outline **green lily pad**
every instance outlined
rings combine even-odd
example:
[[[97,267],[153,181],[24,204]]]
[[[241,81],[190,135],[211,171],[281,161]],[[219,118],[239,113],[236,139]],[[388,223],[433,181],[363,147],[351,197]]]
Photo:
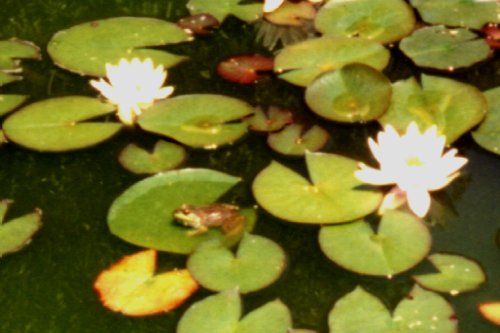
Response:
[[[462,256],[438,253],[430,255],[428,259],[436,268],[440,272],[421,275],[412,276],[418,284],[428,289],[440,292],[447,292],[453,295],[457,295],[460,293],[477,289],[486,279],[485,273],[478,263]]]
[[[489,1],[467,0],[410,0],[412,6],[416,8],[424,21],[433,24],[442,24],[450,26],[459,26],[479,29],[487,23],[498,23],[500,20],[498,16],[499,12],[499,6],[497,1],[493,0]]]
[[[400,43],[400,49],[419,66],[451,71],[457,68],[468,67],[476,63],[484,60],[491,56],[492,52],[486,41],[474,33],[464,28],[456,28],[450,29],[443,26],[432,26],[416,30],[412,35],[403,39]]]
[[[317,77],[323,73],[340,68],[351,63],[360,63],[368,65],[378,70],[384,69],[387,65],[390,58],[390,52],[378,43],[362,39],[342,37],[322,37],[311,39],[286,47],[279,53],[275,59],[275,71],[279,73],[285,72],[279,77],[289,82],[301,86],[307,86]]]
[[[30,42],[17,39],[13,39],[0,41],[0,71],[15,71],[20,69],[19,63],[18,59],[34,59],[38,60],[41,59],[41,55],[40,50],[36,45]]]
[[[106,115],[114,111],[114,107],[94,98],[78,96],[65,97],[48,99],[28,105],[8,117],[3,124],[3,129],[8,139],[13,142],[28,148],[40,151],[59,152],[80,149],[97,144],[108,139],[117,133],[121,128],[121,124],[110,122],[90,121],[94,118]]]
[[[306,102],[312,111],[325,118],[331,120],[350,123],[357,122],[364,122],[378,118],[382,114],[386,111],[390,104],[392,90],[390,81],[380,72],[367,65],[359,64],[349,64],[337,70],[328,72],[315,79],[307,88],[305,94],[305,98]]]
[[[287,126],[279,132],[269,134],[267,141],[269,146],[275,151],[281,154],[299,156],[304,155],[306,151],[313,152],[321,150],[327,143],[330,138],[329,133],[318,125],[314,125],[306,130],[303,124],[292,124]]]
[[[413,9],[403,0],[366,0],[348,1],[344,0],[342,1],[329,1],[321,8],[316,17],[315,26],[317,30],[328,36],[336,36],[359,37],[386,44],[397,41],[411,33],[415,24],[415,17],[413,13]]]
[[[423,222],[412,214],[399,211],[387,211],[383,216],[376,233],[372,228],[369,223],[361,220],[341,225],[322,227],[319,236],[319,241],[322,251],[333,261],[344,268],[361,274],[390,277],[410,269],[423,260],[430,250],[431,242],[431,236],[429,230]]]
[[[392,124],[399,132],[405,132],[407,127],[412,121],[416,122],[421,131],[433,125],[437,126],[440,133],[446,135],[446,143],[450,144],[479,123],[484,118],[487,108],[487,101],[483,94],[473,86],[446,78],[426,75],[422,75],[420,86],[414,78],[395,82],[393,86],[393,97],[388,111],[378,120],[383,125]]]
[[[338,300],[329,315],[328,321],[331,333],[354,333],[360,332],[383,333],[427,333],[431,332],[448,333],[455,333],[457,329],[457,322],[452,308],[440,295],[424,290],[415,285],[409,295],[398,304],[392,316],[382,302],[372,295],[359,287],[342,298]]]
[[[22,78],[21,76],[9,74],[4,72],[0,71],[0,87],[7,84],[18,81],[22,80]]]
[[[29,244],[33,236],[42,226],[41,219],[41,211],[37,210],[33,213],[19,217],[4,223],[4,218],[9,206],[13,202],[10,200],[0,200],[0,256],[10,253],[19,251],[24,247]]]
[[[211,0],[189,0],[187,4],[188,9],[192,15],[204,13],[208,13],[216,18],[219,22],[223,22],[228,15],[233,15],[246,22],[251,22],[261,17],[263,13],[263,8],[262,4],[254,3],[240,4],[241,0],[219,0],[215,1]]]
[[[277,131],[283,128],[284,126],[293,122],[293,114],[289,111],[285,109],[274,106],[270,106],[265,113],[260,107],[255,108],[253,115],[243,120],[248,124],[250,130],[260,132],[272,132]]]
[[[272,283],[279,278],[285,267],[285,263],[286,259],[285,254],[281,247],[273,241],[261,236],[246,234],[241,241],[235,255],[226,247],[218,241],[209,241],[200,245],[191,255],[188,260],[187,266],[196,281],[201,284],[204,288],[216,291],[221,291],[229,289],[238,288],[239,292],[246,293],[258,290],[264,288]]]
[[[170,98],[155,104],[145,112],[139,116],[138,123],[144,130],[166,136],[193,147],[202,147],[212,149],[224,144],[232,143],[247,132],[247,124],[237,120],[253,113],[253,108],[245,102],[237,99],[221,95],[205,94],[194,94]]]
[[[155,145],[152,152],[150,152],[134,144],[127,145],[122,151],[119,156],[119,161],[125,169],[138,174],[152,174],[172,169],[177,167],[186,159],[186,151],[182,146],[169,142],[158,140]]]
[[[284,1],[278,8],[271,12],[265,13],[265,20],[277,26],[292,27],[301,27],[305,25],[308,20],[312,20],[316,17],[317,12],[313,4],[307,1],[295,2]]]
[[[289,328],[292,326],[290,313],[287,307],[279,300],[271,301],[249,313],[241,320],[242,308],[241,300],[240,296],[236,290],[231,289],[206,298],[192,305],[184,314],[180,320],[177,327],[177,333],[264,333],[287,333]]]
[[[217,171],[206,169],[181,169],[158,174],[140,181],[129,188],[113,202],[108,214],[108,223],[111,233],[128,242],[148,248],[175,253],[186,254],[190,253],[200,244],[204,241],[218,238],[225,244],[230,245],[234,244],[243,236],[243,232],[228,238],[218,229],[212,228],[204,234],[190,235],[190,229],[174,221],[173,212],[183,204],[202,205],[211,203],[215,201],[237,183],[240,179]],[[245,216],[245,231],[251,231],[256,221],[255,211],[250,208],[240,210],[241,214]]]
[[[329,314],[328,319],[329,327],[331,333],[335,332],[339,333],[358,332],[383,333],[391,333],[392,320],[391,315],[382,302],[378,299],[358,286],[354,290],[337,301]]]
[[[26,95],[0,95],[0,116],[7,114],[21,105],[27,100],[28,96]]]
[[[500,87],[496,87],[485,92],[484,94],[487,99],[489,109],[484,121],[480,125],[476,131],[472,132],[473,139],[482,147],[496,154],[500,154]]]
[[[319,153],[306,153],[306,161],[311,181],[282,165],[274,161],[257,175],[252,186],[253,194],[260,206],[276,217],[292,222],[320,224],[345,222],[365,216],[376,210],[382,199],[382,194],[376,190],[360,188],[362,184],[354,175],[358,162],[339,155]]]
[[[57,32],[48,43],[47,50],[52,59],[58,66],[81,75],[106,76],[105,63],[117,64],[121,58],[131,59],[136,58],[143,60],[150,57],[155,64],[161,64],[166,67],[172,67],[187,57],[171,54],[164,51],[145,48],[147,47],[178,43],[188,41],[190,37],[184,30],[173,23],[153,18],[129,17],[119,17],[89,22],[77,25],[65,30]]]

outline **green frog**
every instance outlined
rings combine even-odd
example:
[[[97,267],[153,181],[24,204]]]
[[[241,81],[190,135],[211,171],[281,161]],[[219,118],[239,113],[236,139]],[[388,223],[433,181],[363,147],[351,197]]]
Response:
[[[188,204],[184,204],[179,208],[174,211],[174,216],[177,222],[194,229],[188,233],[190,236],[199,235],[207,232],[211,228],[219,228],[226,235],[237,233],[239,231],[243,228],[245,221],[245,217],[240,214],[239,207],[234,205],[223,203],[214,203],[209,205],[197,206]]]

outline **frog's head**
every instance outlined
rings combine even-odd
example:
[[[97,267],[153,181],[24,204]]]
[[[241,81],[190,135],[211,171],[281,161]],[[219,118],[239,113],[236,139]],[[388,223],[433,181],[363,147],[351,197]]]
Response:
[[[202,223],[200,216],[199,216],[193,212],[193,207],[189,205],[184,204],[179,208],[174,211],[174,217],[178,222],[183,224],[183,225],[188,227],[197,228],[201,227]]]

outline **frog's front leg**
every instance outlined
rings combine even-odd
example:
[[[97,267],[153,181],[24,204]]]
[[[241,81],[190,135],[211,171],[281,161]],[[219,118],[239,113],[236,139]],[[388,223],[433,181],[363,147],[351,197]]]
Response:
[[[188,236],[195,236],[203,234],[207,232],[208,231],[208,227],[204,225],[200,225],[193,229],[191,231],[187,232]]]

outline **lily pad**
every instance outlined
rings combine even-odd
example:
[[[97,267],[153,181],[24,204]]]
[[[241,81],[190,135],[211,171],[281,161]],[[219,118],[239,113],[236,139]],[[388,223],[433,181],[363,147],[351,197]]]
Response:
[[[500,154],[500,86],[489,90],[484,93],[487,99],[489,109],[484,120],[480,125],[476,131],[472,132],[473,139],[482,147],[496,154]]]
[[[295,2],[284,1],[277,9],[269,13],[265,13],[264,17],[266,21],[270,22],[275,25],[279,26],[296,27],[300,27],[305,25],[305,21],[314,19],[317,13],[315,8],[313,4],[309,2],[305,1],[294,3]]]
[[[233,15],[246,22],[252,22],[262,16],[263,10],[262,4],[254,3],[240,4],[241,0],[220,0],[216,1],[210,0],[188,0],[187,7],[191,14],[195,14],[208,13],[216,18],[220,23],[229,15]]]
[[[65,97],[48,99],[28,105],[8,117],[3,124],[4,133],[10,141],[34,150],[52,152],[59,152],[80,149],[97,144],[108,139],[117,133],[121,128],[120,124],[111,122],[91,121],[94,118],[106,115],[114,111],[114,107],[93,98],[78,96]]]
[[[469,0],[410,0],[412,6],[417,9],[423,20],[428,23],[435,24],[442,24],[450,26],[458,26],[479,29],[487,23],[496,23],[500,22],[498,15],[499,13],[498,2],[494,0],[489,1]]]
[[[4,199],[0,201],[0,256],[10,253],[17,252],[30,243],[33,236],[42,226],[41,219],[41,211],[37,210],[33,213],[22,216],[11,220],[4,224],[5,215],[12,201]]]
[[[435,273],[413,276],[416,282],[425,288],[440,292],[447,292],[453,295],[460,293],[477,289],[486,279],[483,269],[475,262],[462,256],[438,253],[428,257],[429,261],[435,266],[439,273]]]
[[[237,120],[253,113],[253,108],[245,102],[237,99],[221,95],[205,94],[194,94],[170,98],[155,104],[139,116],[138,123],[144,130],[166,136],[193,147],[202,147],[212,149],[224,144],[232,143],[247,132],[247,124]]]
[[[186,159],[186,151],[182,146],[169,142],[158,140],[155,145],[152,152],[145,150],[134,144],[127,145],[121,152],[119,156],[119,161],[124,168],[134,173],[141,174],[152,174],[173,169],[180,165]]]
[[[19,59],[34,59],[38,60],[41,59],[41,55],[39,47],[34,44],[30,42],[17,39],[13,39],[0,41],[0,71],[11,72],[20,70]]]
[[[485,302],[478,305],[478,308],[482,316],[489,321],[494,324],[498,326],[500,326],[500,302]]]
[[[375,190],[361,188],[362,183],[353,175],[357,167],[357,162],[348,158],[339,155],[319,153],[306,153],[306,161],[311,181],[291,170],[279,163],[274,161],[257,175],[252,186],[253,194],[260,206],[276,217],[292,222],[320,224],[347,222],[365,216],[376,210],[382,199],[382,194]]]
[[[437,126],[440,133],[446,135],[446,143],[450,144],[483,120],[486,113],[487,103],[485,96],[475,87],[467,84],[446,78],[427,75],[421,75],[421,85],[413,78],[396,82],[393,86],[393,95],[390,107],[382,117],[377,120],[384,125],[390,124],[402,133],[412,121],[416,122],[421,131],[433,125]]]
[[[413,13],[413,9],[403,0],[342,0],[327,2],[318,13],[315,20],[315,26],[317,30],[328,36],[336,36],[359,37],[386,44],[397,41],[411,33],[415,24],[415,17]]]
[[[113,311],[118,312],[131,316],[146,316],[171,311],[179,306],[198,289],[198,285],[187,269],[169,271],[155,274],[157,253],[153,250],[145,250],[125,257],[108,269],[100,273],[93,285],[99,294],[102,304]]]
[[[349,64],[337,70],[328,72],[315,79],[307,88],[305,94],[305,100],[309,107],[317,114],[327,119],[336,121],[352,123],[369,121],[377,118],[386,111],[390,104],[392,90],[390,81],[380,72],[367,65],[357,64]]]
[[[190,40],[190,35],[174,23],[152,18],[130,17],[119,17],[89,22],[77,25],[65,30],[57,32],[48,43],[47,50],[52,59],[58,66],[81,75],[106,76],[105,63],[117,64],[122,57],[127,59],[138,58],[142,60],[150,57],[155,64],[161,64],[165,67],[172,67],[187,57],[171,54],[164,51],[145,48],[147,47],[178,43]]]
[[[331,333],[346,333],[361,332],[384,333],[426,333],[430,332],[455,333],[457,329],[457,324],[452,307],[440,295],[427,291],[415,286],[407,297],[398,304],[392,316],[380,300],[359,287],[339,300],[330,312],[328,320]]]
[[[271,240],[257,235],[246,234],[241,241],[235,255],[226,247],[218,241],[208,241],[200,245],[189,258],[187,266],[193,276],[204,288],[216,291],[221,291],[229,289],[238,288],[239,292],[246,293],[261,289],[269,285],[279,278],[285,267],[286,256],[284,252],[280,246]]]
[[[431,242],[431,236],[429,230],[421,220],[409,213],[398,211],[387,211],[383,216],[376,233],[372,228],[369,223],[361,220],[346,224],[334,226],[322,227],[319,236],[319,241],[322,251],[333,261],[344,268],[361,274],[390,277],[410,269],[423,260],[430,250]]]
[[[21,105],[27,100],[28,96],[26,95],[0,95],[0,116],[7,114]]]
[[[289,111],[285,109],[275,106],[270,106],[265,113],[260,107],[255,108],[253,115],[245,119],[245,121],[248,125],[250,130],[260,132],[272,132],[277,131],[281,129],[285,126],[293,122],[293,114]]]
[[[108,223],[111,233],[128,242],[141,246],[174,253],[187,254],[192,252],[198,245],[207,240],[219,238],[224,244],[233,245],[242,237],[243,233],[226,238],[222,232],[213,228],[203,234],[190,236],[191,229],[185,227],[175,222],[173,212],[183,204],[204,205],[215,201],[237,183],[240,179],[217,171],[206,169],[181,169],[158,174],[140,181],[129,188],[113,202],[108,214]],[[256,218],[254,209],[241,209],[241,214],[245,216],[245,231],[252,231]]]
[[[456,28],[450,29],[443,26],[432,26],[416,30],[412,35],[403,39],[400,43],[400,49],[417,65],[423,67],[428,67],[443,70],[453,71],[457,68],[468,67],[476,63],[485,60],[493,53],[485,40],[469,30],[464,28]]]
[[[342,37],[322,37],[311,39],[286,47],[279,53],[275,59],[275,71],[279,73],[285,72],[279,77],[289,82],[301,86],[307,86],[317,77],[323,73],[340,68],[351,63],[360,63],[368,65],[378,70],[384,69],[387,65],[390,58],[390,52],[378,43],[362,39]]]
[[[249,313],[241,320],[242,310],[241,298],[236,290],[231,289],[206,298],[192,305],[183,315],[178,324],[177,333],[260,333],[264,332],[269,333],[287,333],[289,328],[292,326],[290,313],[287,307],[279,300],[271,301]]]
[[[327,143],[330,138],[329,133],[318,125],[315,125],[309,128],[305,129],[305,126],[301,124],[292,124],[287,126],[279,132],[269,134],[267,141],[269,146],[275,151],[281,154],[299,156],[304,155],[306,151],[313,152],[321,150]]]

